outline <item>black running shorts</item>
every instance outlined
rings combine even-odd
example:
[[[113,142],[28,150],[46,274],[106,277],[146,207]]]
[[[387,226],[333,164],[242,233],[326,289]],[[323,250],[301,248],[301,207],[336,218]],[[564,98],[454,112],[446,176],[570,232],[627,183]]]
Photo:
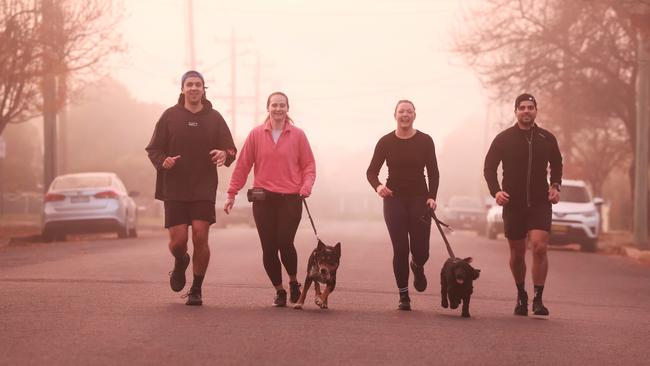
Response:
[[[504,206],[503,212],[504,232],[507,239],[514,240],[521,240],[526,238],[529,230],[541,230],[550,232],[551,227],[552,215],[551,202],[545,204],[536,204],[530,207],[511,207],[508,205]]]
[[[197,220],[206,221],[210,224],[215,223],[216,219],[215,202],[211,201],[164,201],[165,217],[165,228],[169,228],[173,226],[185,224],[190,225],[193,220]]]

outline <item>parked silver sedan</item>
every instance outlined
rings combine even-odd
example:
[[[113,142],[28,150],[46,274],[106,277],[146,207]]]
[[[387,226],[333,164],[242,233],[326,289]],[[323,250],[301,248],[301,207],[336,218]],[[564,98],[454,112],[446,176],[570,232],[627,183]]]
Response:
[[[137,192],[128,192],[120,178],[116,174],[107,172],[92,172],[61,175],[55,178],[51,184],[44,198],[42,221],[42,234],[44,241],[65,240],[65,236],[70,233],[109,232],[116,232],[120,238],[137,237],[137,207],[132,197],[137,196]]]

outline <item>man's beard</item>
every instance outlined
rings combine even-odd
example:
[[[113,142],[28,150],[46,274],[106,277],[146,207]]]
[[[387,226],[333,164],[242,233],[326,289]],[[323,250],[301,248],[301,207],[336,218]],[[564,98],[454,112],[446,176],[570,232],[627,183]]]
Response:
[[[525,118],[522,118],[517,121],[522,125],[529,127],[533,125],[535,121],[535,119],[533,118],[528,118],[528,121],[525,120]]]

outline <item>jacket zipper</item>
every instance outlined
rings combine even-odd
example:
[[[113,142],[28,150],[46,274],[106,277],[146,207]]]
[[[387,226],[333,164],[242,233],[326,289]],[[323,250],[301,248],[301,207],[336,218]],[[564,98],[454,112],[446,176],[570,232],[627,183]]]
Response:
[[[529,208],[531,207],[530,194],[530,183],[531,179],[532,163],[532,147],[533,133],[531,133],[530,137],[530,141],[527,137],[526,139],[528,143],[529,152],[528,161],[528,166],[527,185],[527,207]],[[535,132],[532,129],[531,127],[531,131],[531,132]]]

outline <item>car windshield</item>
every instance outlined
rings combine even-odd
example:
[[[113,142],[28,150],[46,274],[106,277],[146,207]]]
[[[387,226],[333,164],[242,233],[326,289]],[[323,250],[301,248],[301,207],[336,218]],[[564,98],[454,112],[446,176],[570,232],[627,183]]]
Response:
[[[106,187],[111,185],[111,180],[110,176],[103,175],[97,176],[90,175],[88,176],[67,176],[56,179],[52,187],[54,189],[60,190],[61,189],[95,188],[102,187]]]
[[[471,208],[477,208],[481,210],[482,206],[479,201],[476,200],[468,197],[452,197],[449,202],[448,206],[452,207]]]
[[[561,186],[561,196],[560,200],[566,202],[582,203],[586,203],[591,201],[589,192],[585,187],[573,186]]]

